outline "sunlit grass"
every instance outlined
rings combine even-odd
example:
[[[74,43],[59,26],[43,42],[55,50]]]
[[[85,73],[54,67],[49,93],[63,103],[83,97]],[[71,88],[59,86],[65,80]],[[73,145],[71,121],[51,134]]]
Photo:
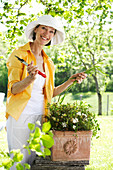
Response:
[[[99,133],[100,137],[97,139],[93,138],[91,144],[90,164],[86,168],[86,170],[113,170],[113,116],[98,116],[97,118],[100,124],[100,127],[101,129]],[[93,111],[96,112],[95,110],[97,110],[97,97],[95,93],[94,94],[90,93],[83,93],[82,99],[87,102],[91,104],[93,107]],[[5,129],[0,132],[0,149],[2,149],[4,151],[8,151],[7,142],[6,131]],[[106,111],[106,107],[107,95],[109,94],[109,102],[111,102],[113,98],[113,93],[112,93],[107,93],[103,94],[103,106]],[[76,94],[79,96],[71,95],[73,94],[68,94],[65,100],[65,102],[74,102],[73,98],[74,99],[79,99],[80,95],[81,94]],[[5,121],[5,115],[4,113],[0,113],[0,122],[3,121]],[[4,158],[0,158],[0,163],[3,159]],[[103,114],[106,115],[106,112]],[[109,113],[110,115],[110,112]]]
[[[64,101],[65,102],[67,103],[68,102],[70,103],[76,101],[76,100],[80,100],[82,97],[82,100],[88,103],[93,107],[91,109],[97,116],[98,112],[98,98],[96,93],[86,92],[88,93],[78,93],[76,94],[68,93],[65,98]],[[112,105],[111,104],[112,100],[113,102],[113,93],[111,92],[106,92],[105,94],[105,91],[102,95],[102,113],[103,115],[107,115],[107,98],[109,97],[108,105],[109,103],[108,111],[108,115],[112,115],[111,114],[110,110]]]
[[[100,137],[97,139],[93,138],[92,141],[91,149],[90,162],[90,166],[89,164],[86,168],[86,170],[113,170],[113,117],[107,116],[109,117],[105,116],[101,116],[103,117],[98,117],[98,121],[100,122],[100,126],[101,130],[100,133]]]
[[[0,133],[0,151],[7,152],[8,152],[7,138],[6,129],[4,128]],[[3,122],[5,122],[6,121],[5,114],[4,112],[0,112],[0,123]],[[0,163],[5,159],[2,157],[0,157]],[[2,170],[2,168],[0,168],[0,170]]]

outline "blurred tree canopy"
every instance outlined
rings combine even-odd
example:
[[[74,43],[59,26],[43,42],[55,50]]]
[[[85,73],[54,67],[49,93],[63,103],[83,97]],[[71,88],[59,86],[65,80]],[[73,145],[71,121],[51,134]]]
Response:
[[[102,91],[105,91],[108,80],[112,74],[109,69],[109,65],[111,69],[111,62],[107,62],[108,59],[112,61],[111,56],[108,54],[112,52],[113,32],[112,26],[113,14],[113,0],[53,0],[19,0],[11,1],[1,0],[2,11],[0,15],[0,22],[5,25],[7,29],[5,33],[6,34],[0,33],[2,41],[7,47],[5,54],[6,58],[17,45],[18,43],[18,37],[22,37],[26,26],[30,22],[37,19],[37,16],[40,16],[44,14],[49,14],[57,17],[61,17],[64,27],[66,35],[66,41],[60,45],[53,47],[46,47],[45,49],[48,54],[53,60],[56,66],[56,85],[57,85],[64,81],[71,75],[74,73],[87,70],[93,68],[93,69],[88,75],[87,82],[86,80],[80,85],[78,85],[72,89],[73,93],[79,91],[86,91],[92,89],[97,92],[98,98],[98,102],[99,110],[98,114],[101,115],[102,113]],[[37,5],[37,11],[31,12],[35,5]],[[4,55],[1,51],[2,57]],[[4,57],[1,58],[2,61]]]

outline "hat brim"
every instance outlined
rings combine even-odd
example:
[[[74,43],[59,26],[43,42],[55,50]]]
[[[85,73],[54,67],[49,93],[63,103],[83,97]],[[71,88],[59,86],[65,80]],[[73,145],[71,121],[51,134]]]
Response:
[[[52,27],[55,29],[56,29],[56,31],[55,35],[52,39],[51,41],[51,45],[54,45],[59,44],[64,41],[65,37],[65,34],[63,29],[62,29],[58,26],[56,25],[58,24],[53,24],[51,20],[51,22],[49,21],[48,23],[48,20],[43,20],[39,19],[41,20],[33,21],[31,23],[30,22],[26,28],[25,33],[26,37],[31,41],[33,40],[33,32],[37,25],[43,25],[47,26]]]

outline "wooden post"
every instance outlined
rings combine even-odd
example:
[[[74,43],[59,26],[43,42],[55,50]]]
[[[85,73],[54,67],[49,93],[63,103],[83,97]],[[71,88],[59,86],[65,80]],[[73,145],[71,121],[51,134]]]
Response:
[[[84,95],[80,95],[80,100],[82,100],[82,96]]]

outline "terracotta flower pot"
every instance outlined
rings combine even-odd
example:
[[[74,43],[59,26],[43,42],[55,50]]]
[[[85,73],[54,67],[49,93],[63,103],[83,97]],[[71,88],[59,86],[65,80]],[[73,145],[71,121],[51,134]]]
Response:
[[[74,131],[54,131],[54,146],[52,148],[52,160],[55,161],[74,161],[89,160],[90,158],[90,153],[91,141],[92,131],[79,131],[75,133]]]

